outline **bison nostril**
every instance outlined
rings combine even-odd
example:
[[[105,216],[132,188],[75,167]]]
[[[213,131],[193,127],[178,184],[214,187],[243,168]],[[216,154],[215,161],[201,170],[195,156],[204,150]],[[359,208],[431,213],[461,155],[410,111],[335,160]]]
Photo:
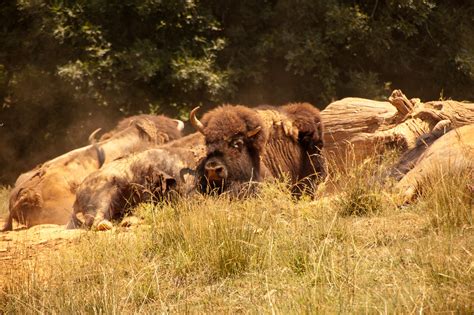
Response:
[[[207,162],[205,166],[206,169],[209,170],[213,170],[219,167],[219,165],[214,161],[209,161],[211,162]]]
[[[223,171],[224,173],[224,168],[221,166],[219,166],[215,168],[215,170],[216,174],[221,175],[222,175]]]
[[[225,176],[225,170],[224,166],[220,163],[215,161],[209,161],[205,166],[205,172],[206,176],[209,181],[217,181],[222,180]]]

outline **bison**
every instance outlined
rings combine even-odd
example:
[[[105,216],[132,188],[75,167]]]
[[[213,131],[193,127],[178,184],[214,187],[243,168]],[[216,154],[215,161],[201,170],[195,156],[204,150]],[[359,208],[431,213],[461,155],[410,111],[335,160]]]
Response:
[[[423,190],[422,184],[424,179],[436,177],[439,170],[447,171],[447,170],[467,172],[471,179],[471,185],[474,185],[474,124],[466,125],[452,130],[444,134],[446,126],[437,127],[444,121],[441,121],[430,134],[424,136],[418,141],[418,145],[414,149],[409,151],[402,156],[393,173],[400,181],[396,185],[396,190],[400,191],[403,197],[402,203],[409,203],[416,199]]]
[[[145,121],[150,122],[157,127],[158,127],[158,131],[164,135],[170,135],[171,140],[179,138],[181,132],[184,128],[184,123],[180,120],[175,119],[171,119],[163,115],[153,115],[141,114],[127,117],[119,121],[116,127],[112,130],[106,133],[101,136],[99,141],[103,141],[108,139],[117,133],[127,128],[131,125],[135,123],[139,123]],[[89,138],[89,142],[95,142],[93,138],[93,133]],[[176,134],[178,130],[179,134]]]
[[[86,176],[98,169],[104,164],[131,153],[145,150],[180,137],[183,124],[163,116],[154,117],[141,115],[126,119],[128,126],[120,122],[114,132],[98,142],[69,152],[47,162],[20,176],[10,194],[9,207],[9,216],[2,231],[12,230],[13,219],[29,227],[43,223],[65,224],[70,216],[75,196],[75,190]]]
[[[452,129],[453,127],[449,120],[441,120],[436,124],[430,132],[422,135],[417,138],[415,145],[416,146],[407,151],[400,157],[398,161],[390,170],[389,176],[397,180],[398,181],[415,166],[417,162],[425,151],[439,138]]]
[[[304,190],[312,190],[316,181],[326,176],[325,165],[322,155],[323,141],[323,127],[319,110],[307,103],[297,103],[279,107],[263,106],[253,109],[239,105],[224,105],[213,110],[204,115],[201,122],[196,116],[197,107],[190,113],[190,120],[195,129],[204,135],[206,143],[207,153],[205,158],[199,166],[198,171],[200,178],[199,189],[203,192],[214,192],[221,193],[225,191],[239,193],[244,183],[258,182],[268,177],[278,178],[286,175],[294,186],[294,193],[299,194]]]
[[[88,176],[77,189],[73,213],[67,228],[88,227],[95,226],[100,228],[110,226],[109,220],[122,218],[126,210],[141,202],[164,199],[172,192],[182,194],[188,193],[196,187],[195,169],[199,162],[205,155],[204,139],[201,134],[196,133],[156,148],[151,149],[116,160],[106,165]],[[83,218],[83,222],[77,217],[80,213]]]

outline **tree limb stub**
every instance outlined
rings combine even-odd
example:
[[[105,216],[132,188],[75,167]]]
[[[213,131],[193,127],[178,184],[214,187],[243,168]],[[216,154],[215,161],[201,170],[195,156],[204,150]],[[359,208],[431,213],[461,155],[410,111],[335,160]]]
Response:
[[[394,90],[389,98],[389,102],[395,107],[400,114],[405,115],[406,115],[412,111],[414,107],[414,103],[407,99],[407,97],[403,94],[401,90]]]

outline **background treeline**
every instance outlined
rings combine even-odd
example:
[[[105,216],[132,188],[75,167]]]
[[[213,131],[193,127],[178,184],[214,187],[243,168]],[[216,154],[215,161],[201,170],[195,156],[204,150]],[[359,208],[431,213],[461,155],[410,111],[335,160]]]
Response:
[[[439,97],[474,100],[474,1],[377,0],[359,1],[315,0],[187,0],[85,0],[81,1],[3,0],[0,10],[0,183],[11,183],[19,173],[44,160],[85,143],[88,134],[98,126],[106,127],[121,116],[142,112],[163,113],[183,119],[194,105],[212,106],[224,102],[241,103],[251,105],[266,103],[276,105],[292,101],[308,101],[322,108],[332,100],[350,95],[378,99],[386,97],[392,88],[401,88],[408,96],[431,100]]]

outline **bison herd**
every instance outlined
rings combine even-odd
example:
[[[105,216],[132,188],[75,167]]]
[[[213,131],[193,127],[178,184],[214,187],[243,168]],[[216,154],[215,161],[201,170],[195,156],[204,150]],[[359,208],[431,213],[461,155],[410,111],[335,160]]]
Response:
[[[190,122],[196,132],[182,137],[183,122],[162,116],[150,115],[141,115],[129,117],[118,123],[117,127],[95,140],[95,131],[91,136],[89,145],[64,154],[20,175],[10,193],[8,218],[3,230],[12,230],[14,221],[29,227],[43,223],[67,224],[68,228],[107,226],[111,220],[124,216],[124,211],[143,201],[168,200],[192,194],[219,194],[226,193],[236,198],[254,193],[258,182],[271,178],[287,178],[295,196],[313,193],[318,184],[326,178],[327,171],[323,151],[324,146],[323,137],[324,127],[319,110],[307,103],[296,103],[279,107],[261,106],[253,108],[237,105],[224,105],[207,112],[199,120],[197,107],[190,114]],[[406,173],[413,168],[425,149],[445,132],[433,135],[413,152],[404,154],[397,168]],[[393,176],[404,177],[399,172]]]

